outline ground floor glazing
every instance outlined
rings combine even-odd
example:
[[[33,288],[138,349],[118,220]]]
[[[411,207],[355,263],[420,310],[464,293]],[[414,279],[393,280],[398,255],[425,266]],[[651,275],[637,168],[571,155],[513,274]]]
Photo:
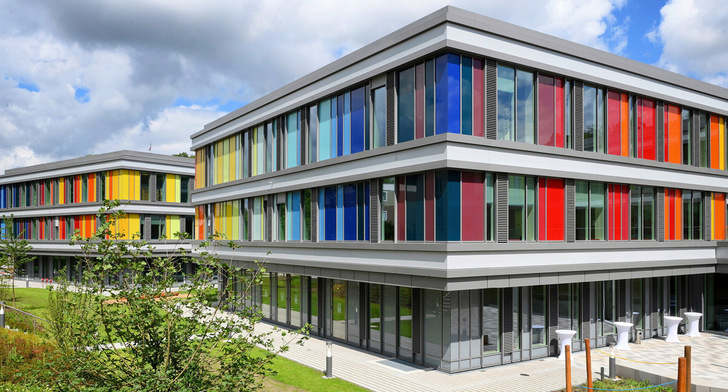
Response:
[[[309,322],[313,334],[404,360],[449,372],[454,372],[557,355],[558,347],[555,330],[563,329],[574,330],[573,350],[582,350],[584,338],[590,338],[592,345],[604,346],[616,339],[615,321],[633,322],[632,340],[640,333],[646,338],[666,335],[664,316],[696,311],[705,314],[701,321],[701,330],[728,330],[728,294],[725,288],[728,275],[706,274],[621,280],[453,291],[444,291],[280,273],[265,273],[261,284],[251,293],[254,303],[259,305],[266,319],[285,326],[297,328]]]

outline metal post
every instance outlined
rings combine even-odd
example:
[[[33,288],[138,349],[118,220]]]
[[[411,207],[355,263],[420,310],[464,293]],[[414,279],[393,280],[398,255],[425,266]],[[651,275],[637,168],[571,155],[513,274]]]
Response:
[[[330,379],[328,378],[333,378],[332,371],[332,341],[327,341],[326,344],[327,348],[326,367],[326,373],[325,378]]]
[[[678,373],[677,392],[686,392],[686,358],[680,357],[678,360]]]
[[[600,381],[604,381],[605,372],[605,368],[602,366],[600,369]]]
[[[5,328],[5,303],[4,301],[0,301],[0,328]]]
[[[25,276],[26,280],[25,278],[26,284],[26,288],[29,288],[29,275],[27,275]]]
[[[616,358],[613,356],[614,346],[610,344],[610,348],[609,367],[609,378],[611,379],[615,379],[616,377]]]

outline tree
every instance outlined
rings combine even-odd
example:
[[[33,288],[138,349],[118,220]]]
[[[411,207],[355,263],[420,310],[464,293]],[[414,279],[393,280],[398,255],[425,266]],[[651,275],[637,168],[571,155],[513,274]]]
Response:
[[[183,151],[183,152],[177,154],[173,154],[173,156],[189,158],[194,159],[195,157],[195,155],[193,154],[191,155],[186,152]]]
[[[16,272],[29,262],[36,258],[27,254],[33,249],[27,240],[19,238],[23,236],[23,231],[17,234],[14,233],[13,216],[9,218],[3,215],[4,232],[0,234],[0,261],[0,265],[10,268],[10,273],[12,281],[12,294],[13,306],[16,306],[15,281]]]
[[[292,342],[302,343],[308,329],[298,330],[299,334],[283,334],[285,341],[277,341],[272,335],[256,333],[255,325],[262,317],[260,310],[252,302],[253,288],[260,283],[265,268],[260,263],[252,263],[244,269],[234,267],[231,261],[222,261],[213,250],[224,245],[220,240],[203,241],[198,250],[199,258],[190,257],[183,249],[185,236],[178,235],[174,252],[163,257],[156,257],[150,245],[138,239],[123,241],[115,223],[124,215],[117,202],[105,202],[98,215],[104,222],[92,238],[80,238],[77,233],[71,243],[81,247],[84,255],[77,261],[83,272],[81,284],[74,287],[67,281],[62,281],[60,287],[51,291],[49,306],[52,335],[64,354],[64,363],[71,363],[71,372],[59,389],[76,389],[87,387],[103,391],[143,390],[148,391],[214,391],[255,390],[260,388],[262,379],[270,370],[270,362],[278,352],[286,350]],[[180,260],[195,263],[195,271],[180,288],[173,287]],[[212,284],[214,275],[220,275],[216,296]],[[262,353],[253,349],[257,346],[268,349]],[[231,242],[225,245],[235,249],[235,244]]]

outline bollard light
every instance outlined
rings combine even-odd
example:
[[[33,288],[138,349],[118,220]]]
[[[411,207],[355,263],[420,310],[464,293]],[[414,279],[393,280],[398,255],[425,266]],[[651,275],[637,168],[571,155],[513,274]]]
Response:
[[[333,378],[332,373],[332,341],[327,341],[326,344],[327,348],[326,369],[326,373],[325,378],[329,379]]]
[[[0,301],[0,328],[5,328],[5,303],[4,301]]]

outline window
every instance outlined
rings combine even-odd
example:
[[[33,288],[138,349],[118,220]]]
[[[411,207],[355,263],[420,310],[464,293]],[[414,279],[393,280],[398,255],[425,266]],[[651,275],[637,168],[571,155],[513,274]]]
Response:
[[[634,186],[630,186],[630,217],[631,221],[630,240],[655,240],[654,232],[655,233],[654,227],[655,223],[654,215],[655,211],[654,206],[654,199],[655,191],[653,187]]]
[[[656,150],[656,105],[655,101],[639,98],[633,99],[635,116],[634,114],[635,128],[633,135],[634,157],[652,160],[656,160],[657,156]]]
[[[156,176],[156,201],[166,201],[166,175],[162,173],[157,173]]]
[[[546,333],[547,330],[546,325],[547,306],[546,295],[546,286],[542,285],[531,287],[531,308],[532,306],[531,322],[532,334],[531,334],[533,346],[541,346],[547,344]]]
[[[285,140],[286,144],[286,168],[295,167],[301,165],[300,154],[301,149],[300,128],[300,113],[298,111],[287,114],[286,129],[286,136]]]
[[[682,141],[683,135],[681,128],[683,121],[680,107],[674,105],[666,104],[664,111],[664,161],[672,163],[682,163],[683,160],[681,155],[683,151]]]
[[[535,125],[534,121],[535,101],[534,73],[499,65],[497,71],[498,75],[497,80],[498,130],[497,136],[499,140],[509,140],[534,144],[535,140]]]
[[[159,239],[165,236],[165,217],[160,215],[151,215],[151,236],[150,238],[154,240]]]
[[[682,116],[682,163],[686,165],[691,165],[693,161],[692,160],[692,147],[693,143],[692,138],[693,138],[692,131],[692,114],[690,110],[686,109],[682,109],[681,118]]]
[[[373,109],[373,119],[372,123],[373,127],[373,148],[377,148],[386,146],[386,100],[386,87],[379,87],[381,88],[374,89],[372,93]]]
[[[629,240],[629,231],[628,227],[629,221],[629,208],[630,204],[629,193],[629,185],[607,184],[607,203],[608,223],[607,227],[608,231],[608,240]]]
[[[708,130],[708,115],[701,111],[698,115],[699,133],[700,155],[700,167],[708,167],[709,158],[709,154],[708,145],[709,145],[708,138],[709,131]]]
[[[395,216],[394,212],[395,208],[395,199],[394,195],[395,189],[395,178],[383,178],[381,184],[382,188],[381,195],[381,207],[382,211],[381,216],[381,225],[380,232],[382,241],[394,241],[394,220]]]
[[[583,101],[584,133],[583,137],[584,141],[584,151],[605,153],[605,138],[604,97],[605,93],[604,89],[584,85],[583,90]]]
[[[285,225],[285,238],[289,240],[297,241],[301,240],[301,194],[300,190],[295,192],[290,192],[286,195],[287,199],[284,215],[288,219],[284,219]]]
[[[682,240],[682,228],[683,223],[682,218],[683,211],[682,200],[682,190],[678,189],[671,189],[665,188],[665,224],[664,222],[665,230],[665,240]]]
[[[434,196],[435,212],[435,237],[436,241],[460,241],[461,192],[460,185],[460,172],[456,171],[439,171],[435,173],[435,192]]]
[[[710,138],[709,142],[710,156],[710,168],[715,169],[724,170],[726,169],[725,162],[725,122],[723,117],[712,114],[710,116]]]
[[[484,136],[484,60],[455,54],[445,54],[399,72],[397,86],[397,142],[399,143],[447,132],[479,136]]]
[[[607,93],[607,140],[608,144],[607,149],[608,154],[627,156],[629,155],[629,141],[630,121],[629,94],[609,90]]]
[[[576,240],[604,240],[605,238],[604,184],[591,182],[577,181],[576,186],[575,208]]]
[[[682,190],[682,204],[683,226],[683,240],[698,240],[703,239],[702,234],[702,226],[703,220],[702,216],[703,212],[702,192],[696,191]]]
[[[711,193],[711,216],[713,220],[711,227],[711,236],[712,240],[725,240],[726,238],[725,232],[726,222],[726,195],[722,193]]]
[[[564,147],[564,140],[565,120],[567,113],[565,102],[565,98],[564,79],[545,75],[538,75],[539,88],[538,113],[539,117],[538,144],[547,146]]]
[[[303,191],[303,238],[301,238],[305,241],[310,241],[311,239],[312,222],[311,197],[312,192],[309,188]]]
[[[188,203],[189,201],[189,177],[187,176],[180,176],[180,200],[178,200],[182,203]],[[149,200],[147,199],[142,199],[145,200]]]
[[[563,241],[565,238],[565,182],[563,179],[543,178],[539,178],[539,199],[538,203],[539,235],[539,241]]]
[[[147,172],[141,172],[140,179],[140,190],[141,200],[148,201],[150,200],[150,174]]]
[[[531,177],[518,176],[510,175],[508,186],[508,232],[510,241],[532,241],[536,240],[535,233],[535,179]]]
[[[286,203],[280,203],[276,205],[277,215],[277,220],[278,224],[277,229],[277,241],[285,241],[287,237],[286,236],[286,223],[287,219],[286,212]]]

